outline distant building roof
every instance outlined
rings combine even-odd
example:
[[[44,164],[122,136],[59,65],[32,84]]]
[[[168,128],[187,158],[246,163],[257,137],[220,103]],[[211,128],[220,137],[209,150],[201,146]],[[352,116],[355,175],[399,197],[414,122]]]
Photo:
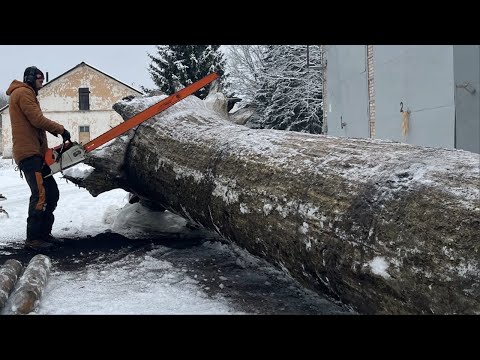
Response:
[[[53,79],[49,81],[43,86],[47,86],[61,77],[81,66],[85,65],[95,70],[119,83],[120,83],[134,91],[140,93],[138,94],[143,95],[143,92],[121,81],[102,71],[90,65],[85,62],[82,62],[77,65],[63,73]],[[8,104],[1,108],[0,109],[0,113],[2,113],[9,106]]]

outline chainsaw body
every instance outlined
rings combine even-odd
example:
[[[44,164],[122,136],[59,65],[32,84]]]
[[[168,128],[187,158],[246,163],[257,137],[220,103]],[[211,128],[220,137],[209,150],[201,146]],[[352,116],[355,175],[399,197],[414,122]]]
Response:
[[[45,156],[45,160],[47,164],[51,170],[51,174],[47,175],[49,176],[62,171],[84,161],[86,153],[84,147],[76,142],[67,142],[55,147],[48,150]]]

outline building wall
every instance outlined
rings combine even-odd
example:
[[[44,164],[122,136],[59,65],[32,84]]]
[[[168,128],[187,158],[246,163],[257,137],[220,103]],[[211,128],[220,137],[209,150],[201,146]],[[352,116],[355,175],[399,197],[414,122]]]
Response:
[[[455,132],[456,148],[474,152],[480,153],[480,45],[453,45],[454,61],[454,75],[455,83],[456,125]]]
[[[459,108],[459,98],[455,85],[468,77],[472,83],[478,90],[479,68],[479,46],[457,47],[454,55],[454,45],[375,45],[373,51],[374,101],[374,128],[367,132],[363,131],[368,107],[368,96],[364,96],[363,89],[368,89],[367,77],[364,81],[362,69],[367,58],[366,45],[337,45],[327,47],[327,109],[329,117],[328,135],[356,137],[373,137],[426,146],[455,148],[456,144],[460,148],[478,149],[479,111],[478,98],[470,96],[467,101],[463,99],[463,107]],[[401,125],[407,119],[408,131],[404,132]],[[341,129],[339,120],[341,116],[346,125]],[[454,80],[454,58],[456,67]],[[402,102],[404,113],[400,112]],[[472,139],[477,135],[477,140]]]
[[[369,135],[371,138],[375,138],[375,97],[374,74],[374,45],[367,45],[367,75],[368,99],[369,124]]]
[[[455,109],[454,96],[453,61],[453,45],[377,45],[374,54],[375,61],[376,138],[386,139],[427,146],[454,148]],[[408,130],[405,137],[402,131],[402,114],[399,109],[402,101],[404,110],[409,113]]]
[[[327,91],[328,135],[351,137],[359,137],[364,138],[369,136],[368,88],[367,83],[367,64],[366,47],[363,45],[329,45],[326,50],[327,62],[326,72],[327,84]]]
[[[73,141],[79,141],[79,126],[90,126],[90,138],[92,139],[122,122],[121,116],[112,109],[112,105],[124,97],[131,95],[137,96],[141,94],[85,64],[76,68],[57,79],[45,85],[39,92],[38,99],[43,112],[46,117],[62,124],[71,134]],[[12,149],[11,126],[8,108],[3,113],[3,129],[2,134],[4,149],[3,157],[12,157]],[[90,88],[90,111],[79,111],[79,94],[77,90],[82,87]],[[57,138],[47,133],[49,148],[62,143],[61,137]]]

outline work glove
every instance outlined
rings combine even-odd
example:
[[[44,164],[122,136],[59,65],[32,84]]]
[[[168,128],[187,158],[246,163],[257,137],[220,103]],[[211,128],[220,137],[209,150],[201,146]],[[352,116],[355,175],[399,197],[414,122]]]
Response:
[[[65,129],[63,133],[61,135],[63,139],[63,142],[70,141],[71,137],[70,133]]]

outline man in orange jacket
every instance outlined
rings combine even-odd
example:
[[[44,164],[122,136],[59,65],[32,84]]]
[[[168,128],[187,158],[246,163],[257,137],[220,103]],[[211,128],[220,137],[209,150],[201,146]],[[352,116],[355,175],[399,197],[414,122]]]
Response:
[[[39,251],[50,250],[57,241],[51,234],[54,218],[53,214],[59,199],[59,192],[57,184],[53,176],[44,177],[51,172],[43,159],[48,148],[46,130],[55,136],[61,135],[64,141],[70,140],[70,134],[62,125],[47,118],[43,115],[37,98],[38,92],[43,86],[44,75],[38,68],[32,66],[25,69],[23,82],[14,79],[6,93],[9,97],[9,110],[11,122],[13,146],[12,151],[14,160],[24,175],[31,191],[28,213],[25,247]]]

